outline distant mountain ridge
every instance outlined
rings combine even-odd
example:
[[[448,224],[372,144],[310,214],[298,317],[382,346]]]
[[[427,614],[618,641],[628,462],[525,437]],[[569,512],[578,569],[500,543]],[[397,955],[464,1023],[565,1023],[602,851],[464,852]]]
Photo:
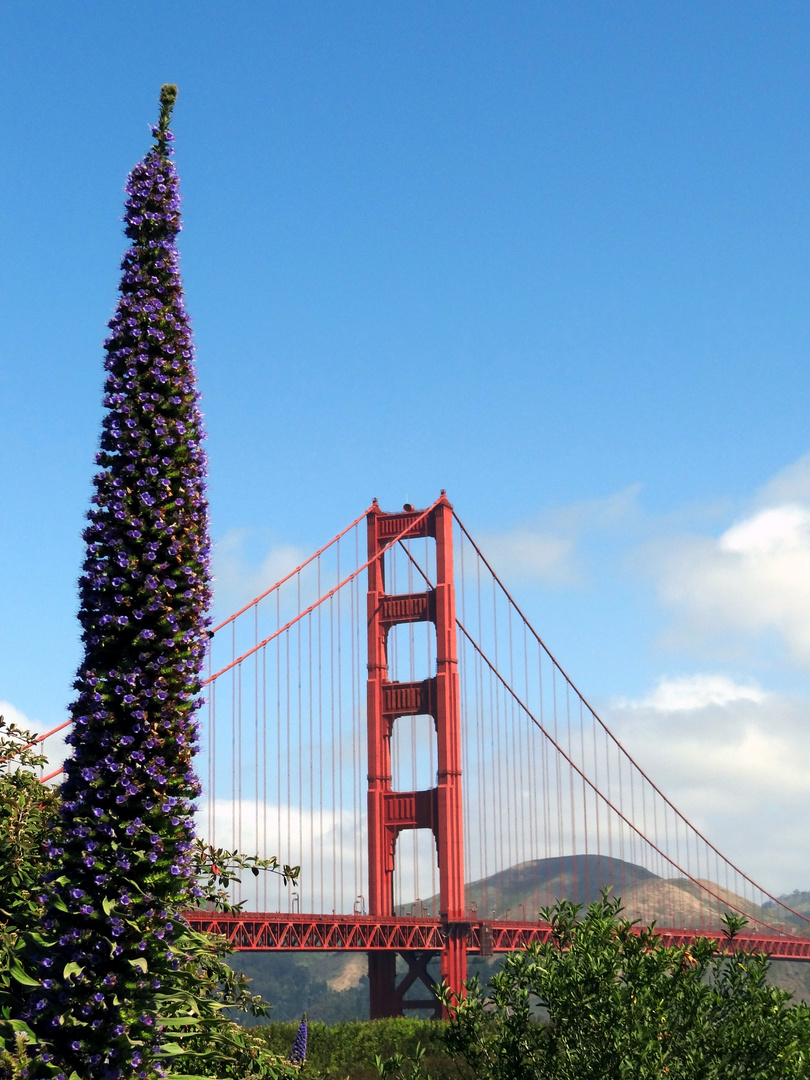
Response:
[[[782,895],[778,898],[797,912],[810,918],[810,892],[795,890],[791,893]],[[769,902],[764,906],[767,908],[774,907],[773,902]]]
[[[474,905],[482,918],[537,918],[541,908],[550,906],[559,900],[566,899],[584,906],[594,902],[605,888],[610,887],[615,895],[623,895],[627,891],[661,879],[643,867],[604,855],[583,854],[541,859],[521,863],[465,886],[467,906]]]
[[[783,930],[795,932],[801,921],[772,905],[758,906],[711,880],[694,881],[680,877],[662,877],[634,863],[604,855],[582,854],[534,860],[515,865],[465,886],[467,913],[470,917],[484,919],[537,920],[540,911],[565,898],[584,907],[594,902],[607,887],[622,900],[625,917],[659,925],[697,929],[718,925],[720,915],[726,906],[749,911],[753,917]],[[417,902],[425,914],[439,914],[438,896]],[[805,903],[810,915],[810,894],[794,893],[792,907],[803,912],[798,904]],[[398,907],[398,915],[416,914],[417,903]]]

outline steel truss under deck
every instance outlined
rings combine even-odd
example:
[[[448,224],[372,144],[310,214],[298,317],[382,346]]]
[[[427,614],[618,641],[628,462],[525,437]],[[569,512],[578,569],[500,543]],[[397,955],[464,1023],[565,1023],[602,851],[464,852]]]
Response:
[[[469,953],[483,955],[507,952],[550,939],[551,927],[547,924],[491,920],[444,923],[440,920],[424,918],[390,919],[361,916],[288,915],[272,913],[238,913],[226,915],[200,910],[187,913],[189,924],[195,929],[222,935],[238,951],[323,951],[408,952],[439,951],[444,947],[451,932],[464,935]],[[779,935],[740,933],[730,944],[730,951],[759,950],[776,959],[810,960],[810,939],[789,934]],[[709,931],[655,928],[664,946],[688,946],[697,937],[717,937]]]

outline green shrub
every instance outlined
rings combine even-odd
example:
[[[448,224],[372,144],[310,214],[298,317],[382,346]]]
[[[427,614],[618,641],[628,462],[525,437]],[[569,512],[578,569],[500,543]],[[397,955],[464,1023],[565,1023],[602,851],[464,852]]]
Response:
[[[665,1077],[681,1080],[802,1080],[810,1075],[810,1010],[805,1004],[789,1005],[790,995],[766,984],[767,958],[762,953],[728,952],[716,941],[698,937],[687,946],[666,948],[651,928],[639,928],[620,917],[621,903],[605,895],[580,917],[579,906],[563,901],[543,914],[552,924],[551,940],[508,956],[485,996],[477,980],[470,980],[467,997],[460,1001],[444,990],[441,996],[456,1016],[447,1029],[447,1046],[464,1056],[477,1080],[650,1080]],[[725,918],[727,939],[733,938],[746,919],[728,914]],[[538,1014],[548,1016],[549,1024],[537,1023]]]
[[[376,1056],[386,1059],[400,1053],[407,1059],[415,1053],[418,1043],[426,1050],[421,1064],[434,1080],[459,1080],[463,1077],[473,1077],[463,1064],[461,1074],[455,1061],[444,1048],[444,1038],[448,1024],[441,1021],[423,1021],[399,1018],[373,1021],[343,1023],[332,1026],[310,1021],[307,1060],[301,1075],[322,1080],[380,1080],[375,1061]],[[283,1023],[273,1022],[251,1032],[257,1039],[261,1038],[272,1051],[285,1056],[290,1052],[298,1027],[297,1023]]]

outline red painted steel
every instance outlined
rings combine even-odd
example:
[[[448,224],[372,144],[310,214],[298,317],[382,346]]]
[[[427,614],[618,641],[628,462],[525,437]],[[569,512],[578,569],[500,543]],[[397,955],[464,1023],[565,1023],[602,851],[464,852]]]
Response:
[[[193,928],[223,935],[235,949],[242,951],[364,951],[377,960],[394,960],[397,952],[416,954],[417,968],[426,954],[437,955],[447,946],[448,923],[441,919],[415,918],[376,918],[372,916],[349,916],[291,915],[271,913],[237,913],[226,915],[199,910],[185,914]],[[510,951],[549,940],[551,929],[547,923],[459,920],[452,924],[453,933],[464,938],[466,953],[485,955]],[[771,958],[810,961],[810,939],[789,934],[767,935],[742,933],[723,946],[730,951],[755,950],[767,953]],[[656,933],[665,946],[688,946],[698,937],[718,938],[713,934],[656,927]],[[401,1004],[401,983],[394,994],[388,987],[391,1000]]]
[[[370,1009],[372,1019],[402,1014],[404,992],[417,980],[427,986],[425,949],[440,953],[442,978],[459,994],[466,975],[467,934],[458,928],[464,919],[460,712],[453,565],[452,507],[443,494],[429,512],[408,510],[386,515],[375,502],[368,514],[368,795],[369,911],[378,919],[394,918],[393,882],[396,841],[402,829],[430,828],[436,841],[439,868],[440,938],[416,951],[413,945],[403,943],[384,954],[369,950]],[[431,715],[437,732],[438,786],[426,791],[392,792],[391,736],[396,718],[408,715]],[[423,537],[436,540],[436,586],[424,593],[390,594],[386,591],[383,551],[396,536],[406,540]],[[436,629],[436,675],[420,682],[389,682],[388,633],[395,624],[432,621]],[[396,951],[408,961],[409,972],[398,986],[396,982]]]

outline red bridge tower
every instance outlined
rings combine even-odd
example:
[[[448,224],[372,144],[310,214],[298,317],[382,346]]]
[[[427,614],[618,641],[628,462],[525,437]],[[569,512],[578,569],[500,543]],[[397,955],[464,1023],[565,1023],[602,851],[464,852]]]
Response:
[[[396,840],[402,829],[431,829],[437,846],[440,886],[440,914],[445,944],[441,951],[441,975],[453,991],[460,994],[466,974],[467,926],[465,920],[463,861],[460,717],[453,562],[452,509],[443,492],[441,497],[428,513],[408,509],[396,514],[382,513],[375,502],[368,516],[368,776],[369,914],[382,917],[394,916],[393,880]],[[435,724],[438,754],[438,785],[426,791],[392,791],[391,736],[395,719],[408,715],[431,715]],[[431,536],[436,542],[436,587],[425,592],[393,595],[386,593],[383,548],[402,533],[405,539]],[[372,1019],[402,1015],[404,994],[418,979],[430,992],[431,980],[426,967],[434,952],[401,954],[408,965],[408,972],[397,985],[395,952],[369,952],[370,1014]],[[395,624],[432,621],[436,629],[437,674],[420,682],[391,682],[388,677],[388,633]],[[408,999],[408,1007],[439,1007],[431,990],[429,1000]]]

